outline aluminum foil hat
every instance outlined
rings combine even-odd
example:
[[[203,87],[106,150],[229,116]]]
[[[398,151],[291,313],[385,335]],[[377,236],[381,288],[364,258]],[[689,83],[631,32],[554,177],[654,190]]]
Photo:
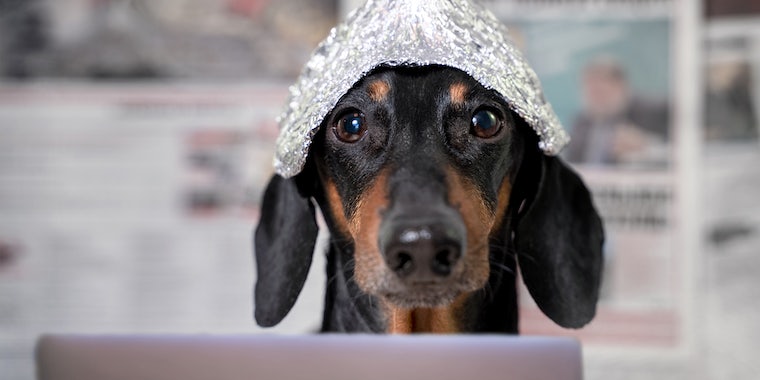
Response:
[[[538,78],[525,59],[507,37],[506,27],[488,10],[468,0],[368,0],[365,5],[352,12],[343,23],[334,28],[329,35],[317,48],[303,70],[296,84],[290,88],[290,97],[285,112],[279,117],[280,129],[274,161],[276,172],[286,178],[298,174],[304,166],[312,140],[324,118],[346,92],[367,73],[380,66],[405,66],[444,65],[463,70],[485,87],[497,91],[511,108],[526,121],[539,136],[539,146],[546,155],[556,155],[569,140],[551,106],[544,98]]]

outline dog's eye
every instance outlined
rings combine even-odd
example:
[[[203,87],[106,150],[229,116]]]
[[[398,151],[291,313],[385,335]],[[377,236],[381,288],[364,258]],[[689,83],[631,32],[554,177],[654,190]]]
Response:
[[[487,109],[481,109],[475,112],[471,120],[471,133],[480,138],[489,138],[495,136],[501,129],[502,123],[495,113]]]
[[[366,124],[364,114],[357,111],[351,111],[340,117],[333,127],[333,130],[336,136],[341,141],[350,143],[358,141],[364,134],[366,130]]]

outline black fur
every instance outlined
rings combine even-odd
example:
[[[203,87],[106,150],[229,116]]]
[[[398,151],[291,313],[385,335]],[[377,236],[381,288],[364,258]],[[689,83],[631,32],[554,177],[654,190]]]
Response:
[[[558,158],[545,156],[537,148],[538,140],[534,132],[508,108],[499,95],[484,88],[460,70],[438,66],[382,69],[368,76],[345,95],[326,118],[312,144],[306,167],[295,179],[272,178],[262,201],[262,216],[256,231],[255,245],[258,274],[255,303],[257,322],[264,327],[277,324],[290,310],[306,278],[317,233],[312,198],[320,206],[330,229],[323,331],[382,332],[386,327],[379,300],[362,292],[353,279],[353,240],[335,227],[320,178],[330,177],[342,199],[347,219],[357,211],[359,197],[382,169],[392,169],[389,184],[390,204],[411,204],[445,195],[443,164],[455,167],[477,186],[477,194],[492,211],[496,207],[499,187],[506,176],[513,185],[509,206],[498,234],[491,235],[490,250],[491,274],[485,287],[468,298],[460,322],[463,331],[516,333],[518,329],[516,283],[518,264],[530,293],[544,313],[561,326],[576,328],[587,324],[595,314],[602,263],[603,228],[588,191],[579,177]],[[346,110],[361,110],[372,132],[356,143],[342,145],[329,129]],[[485,106],[507,122],[507,126],[498,138],[487,140],[473,138],[469,132],[472,112]],[[364,87],[369,80],[382,78],[392,85],[387,98],[381,102],[371,101]],[[466,82],[471,89],[463,106],[451,106],[448,96],[449,85],[456,82]]]
[[[261,326],[273,326],[280,322],[293,306],[305,282],[311,263],[318,232],[314,207],[308,197],[300,191],[297,184],[298,177],[291,179],[284,179],[279,176],[273,176],[265,191],[262,202],[260,223],[255,233],[255,252],[257,275],[255,290],[255,318]]]

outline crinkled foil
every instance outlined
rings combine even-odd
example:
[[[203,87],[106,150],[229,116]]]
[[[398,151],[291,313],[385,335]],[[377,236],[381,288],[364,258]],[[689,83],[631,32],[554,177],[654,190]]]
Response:
[[[290,88],[290,96],[285,112],[279,117],[280,129],[274,161],[276,172],[286,178],[298,174],[303,168],[311,142],[323,119],[351,87],[370,71],[379,66],[420,66],[434,64],[454,67],[467,73],[487,88],[495,90],[503,96],[508,105],[531,126],[540,138],[539,147],[548,155],[556,155],[569,140],[550,104],[545,100],[538,78],[518,49],[508,40],[506,28],[490,11],[468,0],[369,0],[365,5],[352,12],[344,23],[338,25],[318,47],[304,68],[296,84]]]

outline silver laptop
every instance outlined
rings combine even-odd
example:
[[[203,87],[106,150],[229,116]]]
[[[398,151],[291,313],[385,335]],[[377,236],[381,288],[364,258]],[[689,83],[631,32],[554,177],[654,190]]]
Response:
[[[427,336],[336,335],[287,336],[245,335],[46,335],[39,339],[37,346],[37,376],[39,380],[148,380],[152,379],[213,380],[299,379],[308,380],[399,380],[414,379],[457,380],[504,380],[581,380],[582,374],[580,343],[570,338],[488,336]]]

